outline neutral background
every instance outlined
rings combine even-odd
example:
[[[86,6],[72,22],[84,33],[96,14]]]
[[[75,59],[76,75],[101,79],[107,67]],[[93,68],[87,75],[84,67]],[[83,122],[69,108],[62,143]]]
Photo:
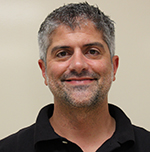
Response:
[[[3,138],[17,131],[22,128],[30,125],[35,122],[37,114],[41,108],[54,100],[49,90],[45,85],[39,68],[37,62],[39,58],[37,39],[37,32],[41,23],[48,14],[54,9],[64,4],[71,2],[78,2],[80,1],[68,0],[0,0],[0,138]],[[109,102],[117,105],[122,108],[134,124],[138,125],[150,130],[150,84],[150,0],[87,0],[91,4],[96,4],[116,22],[116,52],[120,57],[120,64],[117,76],[117,80],[114,82],[109,95]]]

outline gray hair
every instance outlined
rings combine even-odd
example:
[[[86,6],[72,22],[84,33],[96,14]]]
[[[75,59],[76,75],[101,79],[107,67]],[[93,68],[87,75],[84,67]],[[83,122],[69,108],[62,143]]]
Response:
[[[50,41],[50,37],[52,33],[58,26],[63,25],[69,26],[70,28],[74,30],[76,27],[76,26],[80,26],[80,24],[85,22],[87,20],[91,21],[95,26],[97,30],[102,31],[103,35],[103,39],[106,43],[108,46],[110,52],[111,58],[114,56],[115,52],[115,33],[114,22],[99,9],[99,8],[92,5],[90,5],[86,2],[82,3],[71,3],[67,5],[65,5],[55,10],[47,16],[44,22],[42,23],[38,33],[38,39],[40,54],[40,59],[41,59],[46,63],[47,50],[49,47],[51,43]]]

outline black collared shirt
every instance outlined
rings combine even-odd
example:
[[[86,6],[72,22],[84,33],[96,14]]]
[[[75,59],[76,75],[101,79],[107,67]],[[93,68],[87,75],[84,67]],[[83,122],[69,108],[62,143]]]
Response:
[[[71,142],[66,139],[61,137],[55,133],[52,127],[49,122],[49,118],[52,116],[53,112],[53,104],[52,104],[43,108],[40,112],[37,119],[36,123],[28,127],[23,129],[16,133],[0,141],[0,152],[82,152],[82,150],[75,144]],[[109,109],[110,113],[113,116],[116,121],[116,130],[112,137],[105,142],[96,152],[150,152],[150,132],[147,131],[141,128],[134,126],[123,112],[122,110],[117,107],[113,105],[109,105]]]

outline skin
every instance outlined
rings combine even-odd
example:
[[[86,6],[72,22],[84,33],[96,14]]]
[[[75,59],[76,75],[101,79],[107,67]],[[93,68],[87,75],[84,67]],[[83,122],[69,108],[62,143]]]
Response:
[[[52,42],[48,49],[46,62],[47,64],[47,68],[42,60],[39,60],[39,65],[42,71],[42,74],[45,80],[45,84],[48,85],[54,96],[54,110],[53,115],[50,119],[50,122],[54,129],[56,133],[66,138],[75,143],[82,148],[83,151],[95,151],[104,142],[112,136],[115,130],[115,121],[110,115],[108,109],[107,95],[111,85],[112,81],[114,81],[118,66],[118,56],[114,56],[111,61],[110,53],[107,45],[103,39],[102,32],[97,31],[91,22],[88,22],[88,24],[80,26],[73,30],[63,25],[59,26],[52,35],[51,38]]]

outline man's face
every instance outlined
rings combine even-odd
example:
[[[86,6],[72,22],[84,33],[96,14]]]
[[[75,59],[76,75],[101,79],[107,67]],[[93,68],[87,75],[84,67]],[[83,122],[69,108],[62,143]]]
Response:
[[[112,62],[111,61],[110,53],[107,45],[103,39],[102,33],[96,30],[90,21],[87,25],[83,25],[79,28],[78,26],[75,30],[73,30],[66,26],[62,25],[58,27],[51,37],[52,42],[47,52],[47,58],[46,60],[47,64],[46,69],[43,61],[39,59],[39,64],[42,70],[43,75],[45,79],[45,84],[48,85],[54,96],[54,102],[59,102],[69,104],[76,107],[82,107],[94,105],[97,103],[102,102],[107,100],[107,94],[110,88],[112,81],[115,80],[115,75],[118,65],[118,57],[116,56],[113,57]]]

